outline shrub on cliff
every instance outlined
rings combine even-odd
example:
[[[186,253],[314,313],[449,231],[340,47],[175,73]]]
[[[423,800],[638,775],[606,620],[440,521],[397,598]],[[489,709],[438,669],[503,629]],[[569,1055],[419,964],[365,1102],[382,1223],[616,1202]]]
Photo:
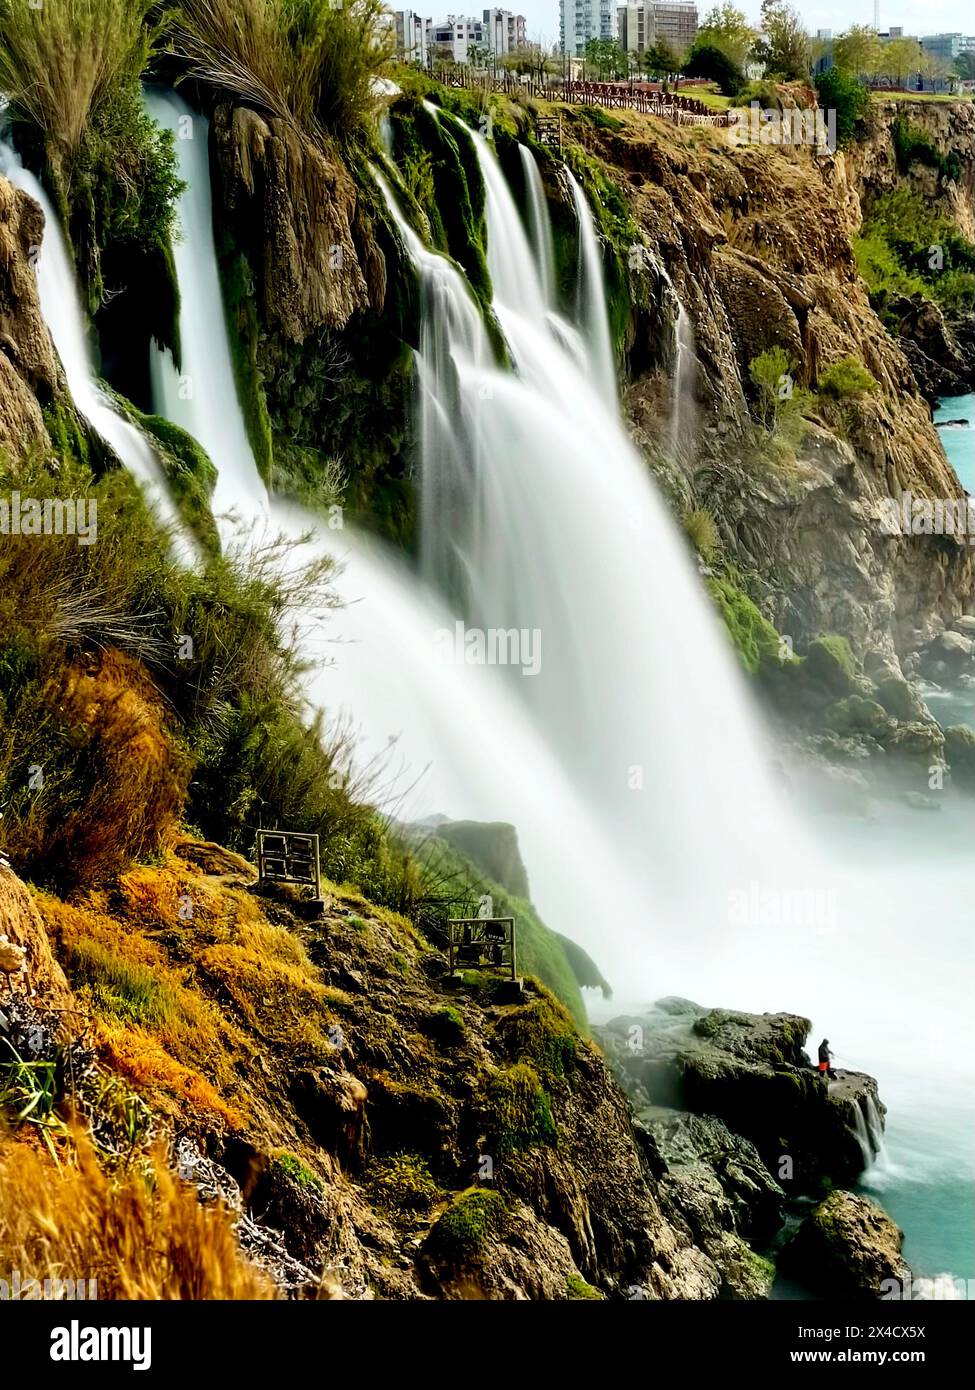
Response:
[[[711,45],[703,45],[695,48],[683,70],[684,76],[709,79],[717,83],[722,94],[731,97],[738,96],[745,84],[744,74],[740,66],[722,50]]]
[[[378,0],[354,0],[338,7],[315,0],[183,0],[178,17],[177,48],[188,58],[194,76],[261,111],[288,121],[313,138],[326,134],[346,143],[364,143],[376,101],[372,83],[390,56],[389,32],[378,21],[384,10]]]
[[[819,105],[825,112],[836,111],[837,145],[842,148],[852,143],[856,136],[858,126],[867,111],[870,99],[869,92],[865,85],[853,76],[834,67],[816,77],[815,83]]]
[[[179,185],[172,136],[161,131],[143,110],[140,83],[160,32],[154,0],[44,0],[43,6],[26,0],[7,0],[0,9],[0,89],[8,94],[27,164],[41,172],[52,189],[74,250],[91,313],[102,305],[106,280],[139,280],[142,327],[165,344],[174,346],[178,296],[171,259],[171,238]]]

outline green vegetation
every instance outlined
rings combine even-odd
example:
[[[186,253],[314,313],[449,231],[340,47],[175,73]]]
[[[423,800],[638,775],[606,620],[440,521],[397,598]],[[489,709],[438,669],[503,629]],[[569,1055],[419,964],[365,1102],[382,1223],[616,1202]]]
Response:
[[[858,396],[877,389],[877,382],[871,374],[857,358],[848,356],[833,364],[820,374],[817,388],[820,394],[838,400],[842,400]]]
[[[693,508],[684,513],[682,524],[686,536],[696,552],[705,564],[709,564],[718,558],[721,548],[721,539],[713,513],[706,508]]]
[[[731,98],[737,97],[745,85],[744,74],[741,67],[721,49],[712,45],[702,44],[695,47],[684,69],[685,76],[705,78],[716,82],[722,95]]]
[[[321,1179],[315,1174],[296,1156],[287,1152],[282,1152],[274,1156],[273,1165],[300,1187],[308,1189],[322,1190],[323,1186]]]
[[[123,958],[100,942],[82,939],[69,948],[68,971],[75,986],[87,986],[92,1002],[98,1012],[128,1023],[159,1030],[175,1022],[182,1016],[179,1004],[167,981],[149,967]]]
[[[179,353],[176,329],[178,301],[171,251],[175,204],[180,188],[172,136],[159,130],[142,108],[140,81],[160,33],[154,0],[119,0],[107,5],[85,0],[45,0],[42,6],[26,0],[7,0],[0,9],[0,89],[9,95],[19,143],[28,164],[40,172],[52,191],[75,254],[91,314],[100,310],[108,287],[136,280],[141,284],[140,329],[145,343],[150,335]]]
[[[184,519],[202,545],[214,555],[219,552],[219,536],[211,509],[211,501],[217,478],[215,466],[193,436],[163,417],[155,415],[143,415],[132,408],[131,412],[145,432],[153,438],[157,446],[157,454],[165,472],[171,493]]]
[[[442,1190],[434,1179],[425,1160],[414,1154],[400,1153],[373,1163],[368,1170],[367,1179],[381,1207],[394,1215],[424,1213],[444,1197]]]
[[[570,1072],[575,1060],[579,1043],[578,1033],[573,1020],[563,1005],[551,995],[542,990],[537,998],[523,1006],[506,1011],[497,1026],[496,1034],[506,1056],[516,1062],[529,1062],[545,1084],[551,1086]]]
[[[707,579],[707,586],[717,606],[741,662],[749,675],[756,675],[766,663],[781,663],[781,644],[779,635],[754,602],[731,578],[715,576]]]
[[[869,90],[855,75],[850,75],[836,66],[816,77],[815,83],[819,105],[823,110],[836,112],[837,143],[841,149],[853,143],[869,104]]]
[[[953,152],[947,156],[943,156],[924,131],[911,123],[904,115],[897,115],[892,124],[891,133],[898,170],[902,174],[908,174],[915,163],[920,163],[935,169],[941,178],[957,182],[961,179],[961,164],[958,155]]]
[[[503,1235],[508,1211],[504,1198],[492,1189],[474,1187],[458,1194],[430,1231],[424,1248],[434,1256],[454,1260],[463,1260],[479,1253],[491,1237]]]
[[[426,1021],[425,1030],[437,1042],[446,1047],[454,1046],[462,1042],[465,1032],[465,1025],[462,1015],[455,1009],[449,1006],[433,1012]]]
[[[324,872],[335,881],[354,883],[381,906],[418,911],[426,892],[413,857],[395,844],[368,802],[368,786],[350,780],[347,744],[306,723],[299,685],[301,666],[281,629],[286,614],[300,604],[326,615],[332,602],[327,563],[288,580],[281,561],[286,545],[269,544],[245,559],[211,556],[197,569],[180,569],[133,479],[115,470],[96,480],[84,467],[66,460],[55,475],[44,462],[27,460],[15,474],[0,467],[0,487],[38,498],[71,496],[97,504],[98,544],[84,546],[69,534],[38,544],[31,536],[10,536],[0,548],[0,790],[3,848],[20,871],[41,881],[104,880],[133,860],[154,854],[173,821],[185,814],[205,835],[247,853],[258,816],[322,834]]]
[[[446,112],[435,118],[416,96],[403,96],[391,108],[396,156],[408,171],[413,191],[425,194],[429,200],[419,204],[429,226],[433,245],[452,256],[461,266],[484,309],[490,309],[491,287],[487,269],[483,183],[471,141],[457,118]]]
[[[514,1152],[537,1144],[554,1145],[558,1139],[549,1098],[534,1068],[525,1062],[489,1073],[485,1094],[489,1134],[498,1154]]]
[[[871,301],[891,328],[897,325],[888,308],[891,296],[921,293],[950,310],[963,310],[975,303],[975,247],[960,234],[954,223],[916,189],[902,185],[874,199],[867,209],[859,242],[855,244],[858,266],[870,290]]]
[[[769,441],[783,453],[794,450],[800,442],[805,432],[804,412],[810,404],[809,392],[799,387],[795,379],[797,363],[782,347],[774,347],[760,354],[749,363],[749,378],[755,390],[755,413],[760,424],[769,437]]]
[[[603,1297],[602,1293],[587,1282],[578,1274],[573,1274],[568,1277],[566,1289],[566,1298],[571,1301],[601,1301]]]
[[[388,31],[377,22],[383,8],[378,0],[355,0],[343,5],[326,5],[317,0],[182,0],[179,15],[178,48],[189,60],[191,72],[203,83],[228,93],[241,102],[287,121],[315,140],[329,136],[348,146],[368,146],[376,102],[372,84],[387,62],[391,47]]]

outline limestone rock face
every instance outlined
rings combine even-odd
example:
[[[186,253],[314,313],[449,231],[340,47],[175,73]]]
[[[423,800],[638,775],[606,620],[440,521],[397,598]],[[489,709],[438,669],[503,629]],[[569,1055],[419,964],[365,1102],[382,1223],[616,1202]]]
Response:
[[[245,107],[221,107],[215,115],[213,131],[221,174],[224,206],[234,226],[247,228],[250,259],[260,278],[259,292],[262,322],[294,342],[301,342],[315,327],[343,328],[354,312],[369,306],[370,289],[353,233],[358,195],[352,178],[339,156],[329,157],[281,119],[261,116]]]
[[[665,266],[693,323],[698,368],[695,386],[700,434],[696,457],[682,457],[677,468],[694,497],[687,505],[708,507],[716,518],[725,553],[770,582],[769,618],[800,647],[818,632],[840,631],[861,646],[891,643],[899,654],[913,650],[915,629],[933,631],[959,615],[975,566],[970,548],[942,536],[891,535],[883,524],[884,504],[908,491],[918,498],[958,498],[963,492],[945,457],[910,362],[871,307],[850,243],[862,225],[861,194],[893,171],[867,165],[860,152],[823,159],[792,151],[730,146],[624,112],[616,132],[577,132],[625,186],[629,208],[646,248]],[[794,362],[795,385],[815,390],[823,372],[848,356],[862,361],[878,388],[842,403],[842,421],[816,413],[793,468],[751,467],[735,462],[749,427],[750,361],[771,347],[783,348]],[[625,403],[637,439],[653,452],[654,422],[666,417],[670,367],[668,333],[657,312],[636,313],[629,356],[631,383]],[[634,302],[652,300],[634,280]],[[889,122],[876,141],[890,146]],[[965,144],[961,128],[950,137],[960,149]]]
[[[34,991],[36,1002],[51,1008],[65,1008],[71,1003],[71,993],[62,969],[54,957],[45,927],[27,887],[5,863],[0,860],[0,934],[25,951],[25,983],[27,991]],[[20,991],[25,987],[17,983],[14,988]]]
[[[777,1175],[788,1196],[818,1190],[823,1177],[850,1182],[865,1166],[864,1152],[856,1135],[863,1130],[862,1108],[871,1104],[882,1118],[876,1080],[862,1073],[838,1071],[836,1081],[825,1084],[804,1051],[810,1021],[790,1014],[759,1015],[689,1006],[697,1011],[675,1014],[658,1009],[647,1015],[615,1019],[598,1034],[636,1105],[663,1105],[721,1119],[730,1131],[751,1141],[769,1172]]]
[[[782,1254],[782,1267],[807,1286],[829,1298],[876,1299],[894,1294],[896,1287],[910,1286],[911,1272],[901,1254],[903,1234],[881,1208],[867,1197],[846,1191],[835,1191],[812,1211]]]
[[[774,1236],[781,1223],[785,1194],[766,1168],[754,1146],[718,1120],[653,1106],[640,1113],[643,1142],[657,1179],[661,1206],[672,1225],[687,1227],[696,1245],[703,1249],[721,1273],[724,1293],[740,1298],[763,1298],[769,1295],[774,1272],[772,1264],[749,1249],[748,1241],[766,1242]]]
[[[51,402],[63,387],[61,369],[40,309],[33,261],[43,245],[44,217],[40,206],[0,175],[0,448],[15,456],[33,446],[50,447],[41,406]]]

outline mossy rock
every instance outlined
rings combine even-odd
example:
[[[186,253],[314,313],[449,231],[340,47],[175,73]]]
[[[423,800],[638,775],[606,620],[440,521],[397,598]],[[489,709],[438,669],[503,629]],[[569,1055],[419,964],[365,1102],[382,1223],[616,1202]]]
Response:
[[[874,700],[853,694],[831,704],[823,714],[823,723],[826,728],[843,736],[857,734],[879,738],[890,726],[891,721],[883,706]]]
[[[538,997],[525,1005],[505,1012],[497,1026],[496,1035],[506,1057],[515,1062],[529,1062],[548,1084],[565,1077],[574,1065],[579,1039],[573,1020],[563,1005],[546,991],[540,991]]]
[[[557,1132],[549,1098],[534,1068],[526,1063],[518,1063],[489,1074],[485,1090],[486,1122],[489,1134],[489,1144],[493,1144],[495,1153],[500,1155],[539,1145],[554,1145],[557,1141]]]
[[[914,688],[906,681],[897,676],[889,675],[878,681],[875,687],[876,698],[886,711],[894,718],[900,721],[920,721],[925,718],[926,712],[924,705]]]
[[[443,1196],[443,1192],[433,1177],[425,1160],[418,1155],[401,1152],[372,1164],[367,1172],[366,1181],[381,1208],[395,1215],[425,1213]]]
[[[975,791],[975,731],[966,726],[950,726],[944,730],[944,750],[950,769],[953,783],[967,791]]]
[[[468,1189],[458,1194],[432,1228],[424,1244],[424,1252],[432,1257],[450,1262],[462,1262],[478,1255],[491,1240],[503,1236],[507,1215],[507,1205],[503,1197],[492,1189],[480,1187]]]
[[[134,411],[143,430],[152,437],[171,492],[183,519],[201,544],[212,555],[220,552],[219,534],[212,514],[211,503],[217,479],[217,469],[193,436],[165,418],[155,415],[145,415]]]
[[[780,664],[780,638],[774,627],[764,616],[750,597],[729,579],[724,577],[711,577],[706,584],[716,604],[742,664],[749,674],[756,675],[762,666]]]
[[[945,736],[937,723],[900,723],[883,744],[889,756],[909,764],[916,764],[923,772],[929,768],[943,765],[945,760]]]
[[[809,643],[805,657],[804,668],[806,675],[836,697],[841,698],[857,691],[857,667],[847,639],[837,634],[826,634],[817,637]]]
[[[602,1301],[605,1295],[584,1280],[581,1275],[573,1274],[568,1277],[565,1298],[569,1301]]]

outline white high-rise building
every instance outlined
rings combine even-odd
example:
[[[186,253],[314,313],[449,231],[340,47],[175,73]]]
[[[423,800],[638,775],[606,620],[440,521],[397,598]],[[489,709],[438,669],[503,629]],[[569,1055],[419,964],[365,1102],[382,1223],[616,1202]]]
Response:
[[[427,34],[429,20],[410,10],[392,11],[396,38],[396,52],[406,62],[426,67],[427,63]]]
[[[594,39],[616,40],[617,34],[615,0],[560,0],[560,39],[562,51],[570,55],[583,56],[587,43]]]
[[[525,17],[503,9],[485,9],[482,16],[480,42],[498,57],[514,53],[526,46],[526,24]]]
[[[617,37],[624,51],[637,55],[656,43],[665,43],[678,55],[685,53],[689,48],[697,32],[698,16],[696,4],[691,0],[628,0],[617,7]]]

